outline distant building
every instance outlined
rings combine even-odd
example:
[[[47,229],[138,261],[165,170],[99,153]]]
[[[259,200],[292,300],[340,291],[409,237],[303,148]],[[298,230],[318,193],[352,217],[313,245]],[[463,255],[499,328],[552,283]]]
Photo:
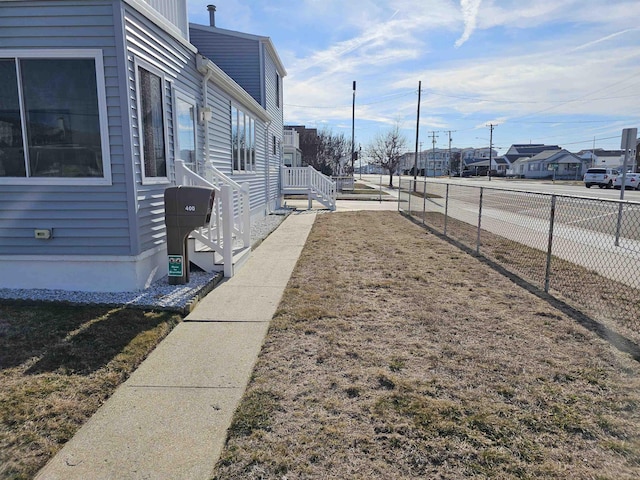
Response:
[[[513,144],[504,155],[504,156],[511,165],[517,160],[521,158],[530,158],[545,151],[557,151],[562,150],[560,146],[556,145],[534,144]]]
[[[298,148],[300,149],[301,157],[300,166],[306,166],[315,164],[318,155],[319,141],[318,130],[315,128],[308,128],[302,125],[290,125],[285,126],[285,130],[292,130],[298,133]]]
[[[588,161],[590,167],[608,167],[617,168],[623,165],[624,159],[624,150],[606,150],[599,148],[596,149],[582,150],[576,154],[580,158]]]
[[[582,159],[576,155],[563,149],[558,150],[545,150],[534,156],[530,157],[522,157],[516,160],[508,171],[508,175],[513,175],[521,178],[538,179],[545,178],[568,179],[580,179],[588,167],[590,161]]]
[[[290,127],[284,127],[283,146],[283,165],[289,167],[302,167],[302,152],[300,148],[299,133]]]

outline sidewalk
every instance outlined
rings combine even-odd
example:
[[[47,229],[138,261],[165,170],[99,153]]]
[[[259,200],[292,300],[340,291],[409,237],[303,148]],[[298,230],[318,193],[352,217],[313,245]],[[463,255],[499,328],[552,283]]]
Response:
[[[247,384],[273,315],[305,243],[316,216],[311,213],[290,215],[254,252],[238,274],[218,286],[198,304],[194,311],[167,336],[132,375],[38,474],[36,480],[162,479],[209,480],[226,438],[226,431]]]

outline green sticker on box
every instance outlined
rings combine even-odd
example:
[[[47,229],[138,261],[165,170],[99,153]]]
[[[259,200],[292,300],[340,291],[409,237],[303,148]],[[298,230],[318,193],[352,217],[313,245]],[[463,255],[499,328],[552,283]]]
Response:
[[[169,255],[168,258],[169,263],[168,266],[168,275],[173,276],[182,277],[184,272],[183,267],[184,262],[182,255]]]

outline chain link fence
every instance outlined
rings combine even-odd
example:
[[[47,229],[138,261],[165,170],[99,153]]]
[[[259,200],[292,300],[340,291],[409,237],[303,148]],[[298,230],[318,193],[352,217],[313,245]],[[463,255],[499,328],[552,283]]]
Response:
[[[611,323],[635,335],[640,334],[640,202],[611,200],[500,189],[401,178],[399,192],[399,209],[435,230],[475,251],[523,279],[573,306],[593,318]]]

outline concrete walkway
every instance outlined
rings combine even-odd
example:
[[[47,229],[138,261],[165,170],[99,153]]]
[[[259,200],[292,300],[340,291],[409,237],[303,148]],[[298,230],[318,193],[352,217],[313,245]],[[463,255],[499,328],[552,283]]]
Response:
[[[234,277],[221,284],[202,300],[191,314],[170,333],[131,376],[39,473],[36,480],[127,480],[132,479],[209,480],[224,444],[232,416],[244,392],[274,313],[305,243],[316,215],[312,212],[291,215],[254,251],[248,261]]]

